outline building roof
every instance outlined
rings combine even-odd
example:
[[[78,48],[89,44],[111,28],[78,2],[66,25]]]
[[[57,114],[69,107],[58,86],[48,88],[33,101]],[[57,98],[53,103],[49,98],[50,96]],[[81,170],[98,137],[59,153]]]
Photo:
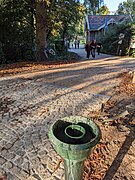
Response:
[[[86,29],[89,30],[99,30],[107,25],[111,23],[121,23],[125,21],[131,22],[131,20],[130,15],[87,15],[86,18]]]

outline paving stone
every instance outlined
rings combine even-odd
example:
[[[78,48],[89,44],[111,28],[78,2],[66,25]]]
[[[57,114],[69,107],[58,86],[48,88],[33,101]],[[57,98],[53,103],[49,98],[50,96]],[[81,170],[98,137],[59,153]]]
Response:
[[[13,168],[13,163],[8,161],[4,164],[4,168],[7,170],[9,170]]]
[[[1,143],[0,141],[0,146],[3,147],[4,147],[7,142],[6,140],[2,139]]]
[[[38,180],[42,180],[41,176],[39,174],[35,173],[34,172],[33,177],[34,177]]]
[[[42,175],[42,179],[45,180],[51,180],[52,173],[50,172],[46,169]]]
[[[27,155],[29,159],[33,159],[33,158],[37,157],[37,150],[34,150],[30,152],[29,151]]]
[[[5,146],[4,144],[4,148],[8,150],[9,149],[13,146],[13,144],[9,142],[6,142]]]
[[[21,169],[25,170],[25,173],[26,171],[29,175],[30,174],[32,167],[30,167],[30,162],[28,161],[24,161],[21,165]]]
[[[38,151],[38,156],[41,157],[46,156],[48,153],[44,148],[43,146],[42,149]]]
[[[49,170],[49,171],[53,173],[55,170],[56,166],[55,162],[51,161],[47,166],[47,167]]]
[[[41,139],[39,135],[40,134],[33,134],[32,137],[32,142],[35,147],[35,144],[37,144],[41,143]]]
[[[11,151],[6,151],[5,155],[2,157],[4,157],[8,160],[11,160],[15,158],[16,154],[9,152]]]
[[[19,176],[21,170],[22,169],[14,165],[10,170],[11,174],[16,175],[18,178]]]
[[[20,156],[24,156],[26,152],[25,151],[23,148],[20,148],[17,152],[16,150],[16,154]]]
[[[90,93],[82,91],[77,91],[73,89],[46,84],[39,81],[29,80],[25,81],[22,79],[17,79],[14,81],[10,82],[10,78],[7,78],[9,83],[1,85],[0,97],[2,97],[2,102],[5,103],[3,107],[4,109],[6,103],[6,109],[0,112],[0,116],[3,118],[0,121],[0,152],[1,150],[0,159],[0,173],[6,172],[8,175],[7,179],[14,180],[27,180],[25,179],[32,180],[39,178],[43,180],[50,180],[51,178],[55,180],[62,180],[64,177],[64,169],[62,162],[59,167],[54,174],[53,172],[58,162],[62,158],[54,151],[53,147],[48,138],[48,129],[53,122],[63,117],[71,115],[78,115],[87,116],[90,110],[99,109],[102,103],[106,101],[108,97],[90,94]],[[2,80],[0,77],[0,83]],[[32,176],[34,172],[35,176]]]
[[[5,158],[7,158],[8,150],[7,151],[4,147],[1,152],[1,156]]]
[[[6,158],[5,160],[4,158],[0,156],[0,166],[1,166],[6,162]]]
[[[10,151],[14,153],[15,152],[19,150],[20,146],[17,146],[13,145],[10,149]]]
[[[16,176],[14,176],[16,175],[11,173],[11,172],[9,172],[5,175],[7,175],[6,179],[7,178],[6,180],[22,180]]]
[[[26,180],[30,175],[26,172],[27,171],[21,170],[19,174],[19,178],[22,180]]]
[[[49,156],[45,154],[45,155],[41,157],[41,160],[42,164],[48,164],[48,159],[50,159],[50,157],[47,157]],[[50,162],[52,160],[51,158]]]
[[[64,175],[64,170],[61,168],[57,168],[59,169],[55,172],[55,176],[59,178],[60,176],[61,180]]]
[[[24,147],[25,147],[25,151],[30,152],[34,149],[33,143],[29,141],[28,144],[26,141]]]
[[[0,172],[0,176],[4,176],[6,173],[4,169],[3,169],[1,165]]]
[[[14,164],[19,167],[21,167],[21,164],[23,164],[23,160],[25,160],[21,157],[20,157],[18,158],[14,161]]]

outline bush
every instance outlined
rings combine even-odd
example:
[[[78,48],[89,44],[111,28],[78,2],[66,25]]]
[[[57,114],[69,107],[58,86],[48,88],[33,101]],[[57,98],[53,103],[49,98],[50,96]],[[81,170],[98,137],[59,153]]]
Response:
[[[119,25],[115,25],[112,29],[107,32],[106,33],[100,40],[102,42],[103,48],[103,53],[113,54],[113,55],[117,54],[120,49],[121,51],[121,55],[126,55],[126,49],[129,48],[130,41],[132,34],[133,30],[133,26],[130,24],[121,24]],[[120,33],[123,33],[125,36],[123,40],[122,39],[122,44],[118,44],[119,38]]]
[[[2,44],[0,41],[0,64],[5,64],[6,62],[5,53],[4,55]]]
[[[66,51],[68,49],[66,49],[64,40],[55,40],[54,43],[55,43],[55,47],[56,51],[60,53],[60,54]]]

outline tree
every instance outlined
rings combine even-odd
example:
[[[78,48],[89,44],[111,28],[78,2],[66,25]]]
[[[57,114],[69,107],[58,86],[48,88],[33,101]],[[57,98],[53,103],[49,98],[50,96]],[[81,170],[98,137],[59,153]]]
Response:
[[[45,58],[44,48],[48,47],[47,46],[46,35],[47,37],[46,33],[47,29],[47,25],[46,18],[47,20],[46,13],[47,8],[46,5],[47,7],[47,2],[42,0],[40,1],[41,0],[37,0],[35,1],[36,5],[35,8],[36,6],[36,45],[37,43],[36,50],[37,60],[40,61],[44,60],[46,57]]]
[[[97,14],[103,15],[107,15],[111,13],[110,12],[107,6],[104,5],[102,6],[97,10]]]
[[[86,13],[92,14],[96,14],[96,13],[99,8],[101,4],[101,0],[84,0],[84,5],[85,5],[87,10]]]
[[[125,0],[124,2],[119,4],[117,12],[117,14],[130,14],[132,19],[133,19],[134,22],[135,20],[135,1],[133,0],[127,0],[127,3]]]
[[[54,31],[59,33],[60,37],[64,40],[65,36],[66,37],[71,26],[73,26],[79,21],[80,21],[82,14],[80,16],[80,10],[79,12],[80,5],[79,1],[73,0],[63,1],[65,0],[36,0],[36,37],[37,49],[36,47],[37,53],[37,60],[40,61],[46,59],[44,52],[44,48],[48,47],[47,46],[47,41],[51,34],[55,32]],[[83,13],[83,8],[82,11]]]
[[[5,55],[5,59],[12,61],[16,61],[19,59],[28,59],[32,58],[32,50],[34,34],[33,23],[31,18],[32,16],[30,0],[26,1],[24,0],[16,1],[18,0],[4,0],[0,1],[0,12],[1,10],[0,17],[0,25],[1,23],[0,30],[0,41],[2,50],[4,55]]]
[[[72,32],[75,31],[77,26],[82,22],[85,12],[85,7],[81,4],[78,2],[71,0],[67,1],[69,2],[64,2],[64,4],[62,4],[62,10],[59,15],[60,15],[61,26],[60,29],[61,29],[60,33],[62,40],[63,38],[63,41],[66,36],[70,36],[69,32],[72,28]]]
[[[3,50],[2,57],[5,53],[6,58],[15,61],[19,59],[29,59],[28,49],[32,54],[32,50],[36,43],[36,55],[38,62],[46,59],[44,52],[44,50],[48,45],[48,40],[56,34],[63,39],[68,36],[71,31],[75,31],[76,26],[82,20],[84,16],[85,8],[78,0],[32,0],[0,0],[0,12],[1,10],[0,19],[0,51]]]

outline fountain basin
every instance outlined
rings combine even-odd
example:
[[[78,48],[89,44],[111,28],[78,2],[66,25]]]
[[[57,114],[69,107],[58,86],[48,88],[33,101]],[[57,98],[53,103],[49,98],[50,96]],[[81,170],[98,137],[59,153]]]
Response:
[[[79,116],[71,116],[69,117],[65,117],[53,123],[49,129],[48,136],[49,134],[49,139],[50,139],[54,146],[54,148],[60,156],[64,159],[65,173],[65,179],[68,180],[81,180],[83,171],[83,161],[86,159],[90,152],[92,148],[93,147],[98,143],[101,137],[101,132],[97,124],[91,120],[85,117]]]

